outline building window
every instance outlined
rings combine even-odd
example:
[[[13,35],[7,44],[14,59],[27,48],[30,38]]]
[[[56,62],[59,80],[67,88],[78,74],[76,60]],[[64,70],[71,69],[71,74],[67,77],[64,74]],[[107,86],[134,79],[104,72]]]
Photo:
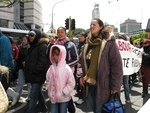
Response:
[[[20,21],[24,23],[24,3],[22,2],[20,2]]]
[[[8,20],[0,19],[0,27],[3,27],[8,28]]]

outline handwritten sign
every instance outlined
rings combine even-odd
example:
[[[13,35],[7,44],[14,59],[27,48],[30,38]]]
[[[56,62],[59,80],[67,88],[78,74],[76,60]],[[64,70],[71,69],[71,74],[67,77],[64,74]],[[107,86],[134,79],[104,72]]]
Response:
[[[129,41],[125,41],[121,39],[116,39],[116,42],[117,44],[122,58],[123,72],[124,75],[130,75],[134,73],[138,72],[141,66],[142,57],[143,49],[141,48],[142,49],[133,46]]]

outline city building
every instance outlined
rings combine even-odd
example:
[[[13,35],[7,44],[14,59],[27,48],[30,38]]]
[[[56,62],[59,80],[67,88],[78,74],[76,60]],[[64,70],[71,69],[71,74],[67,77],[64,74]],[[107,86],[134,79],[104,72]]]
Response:
[[[141,23],[136,21],[137,20],[131,19],[127,18],[129,19],[125,20],[125,22],[121,23],[120,26],[120,32],[122,32],[128,34],[134,32],[138,30],[141,30],[142,28],[142,27]]]
[[[127,34],[130,36],[134,36],[139,34],[145,31],[145,29],[141,29],[133,31],[132,31]]]
[[[19,29],[23,30],[34,29],[34,28],[42,30],[44,26],[42,20],[42,7],[39,1],[37,0],[29,0],[31,1],[23,2],[18,2],[14,3],[11,7],[0,7],[0,27],[15,29]],[[0,6],[6,6],[6,4],[1,2],[0,1]]]
[[[147,33],[148,31],[148,38],[150,38],[150,19],[148,19],[146,30]]]
[[[100,18],[99,8],[99,4],[96,4],[95,2],[94,9],[92,11],[92,19],[95,18]]]

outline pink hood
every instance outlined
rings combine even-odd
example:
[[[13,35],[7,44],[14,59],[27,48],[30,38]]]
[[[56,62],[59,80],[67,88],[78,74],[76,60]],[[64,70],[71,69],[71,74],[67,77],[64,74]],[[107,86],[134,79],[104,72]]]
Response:
[[[49,57],[52,64],[54,64],[54,61],[52,59],[52,51],[53,47],[58,47],[60,49],[60,53],[58,63],[58,65],[62,65],[67,62],[66,61],[65,58],[66,60],[66,50],[64,46],[60,45],[53,45],[50,50],[50,54]]]
[[[58,45],[53,45],[50,50],[50,59],[52,63],[52,64],[49,68],[46,74],[46,87],[48,91],[48,95],[50,99],[50,100],[52,103],[61,102],[66,102],[70,100],[71,99],[71,95],[70,94],[73,90],[75,86],[75,81],[74,76],[70,67],[66,64],[66,59],[65,61],[66,55],[66,50],[64,46]],[[54,61],[52,59],[52,51],[53,47],[58,47],[60,50],[59,60],[57,66],[56,65]]]

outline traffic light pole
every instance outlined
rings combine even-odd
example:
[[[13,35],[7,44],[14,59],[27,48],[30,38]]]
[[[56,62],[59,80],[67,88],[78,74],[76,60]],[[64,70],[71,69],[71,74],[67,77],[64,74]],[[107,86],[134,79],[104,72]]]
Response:
[[[65,27],[67,31],[69,28],[69,38],[72,39],[72,30],[75,30],[75,19],[71,19],[71,16],[68,17],[70,18],[66,18],[65,23]]]
[[[72,38],[72,34],[71,23],[72,25],[71,20],[71,16],[69,16],[69,35],[71,40]]]

